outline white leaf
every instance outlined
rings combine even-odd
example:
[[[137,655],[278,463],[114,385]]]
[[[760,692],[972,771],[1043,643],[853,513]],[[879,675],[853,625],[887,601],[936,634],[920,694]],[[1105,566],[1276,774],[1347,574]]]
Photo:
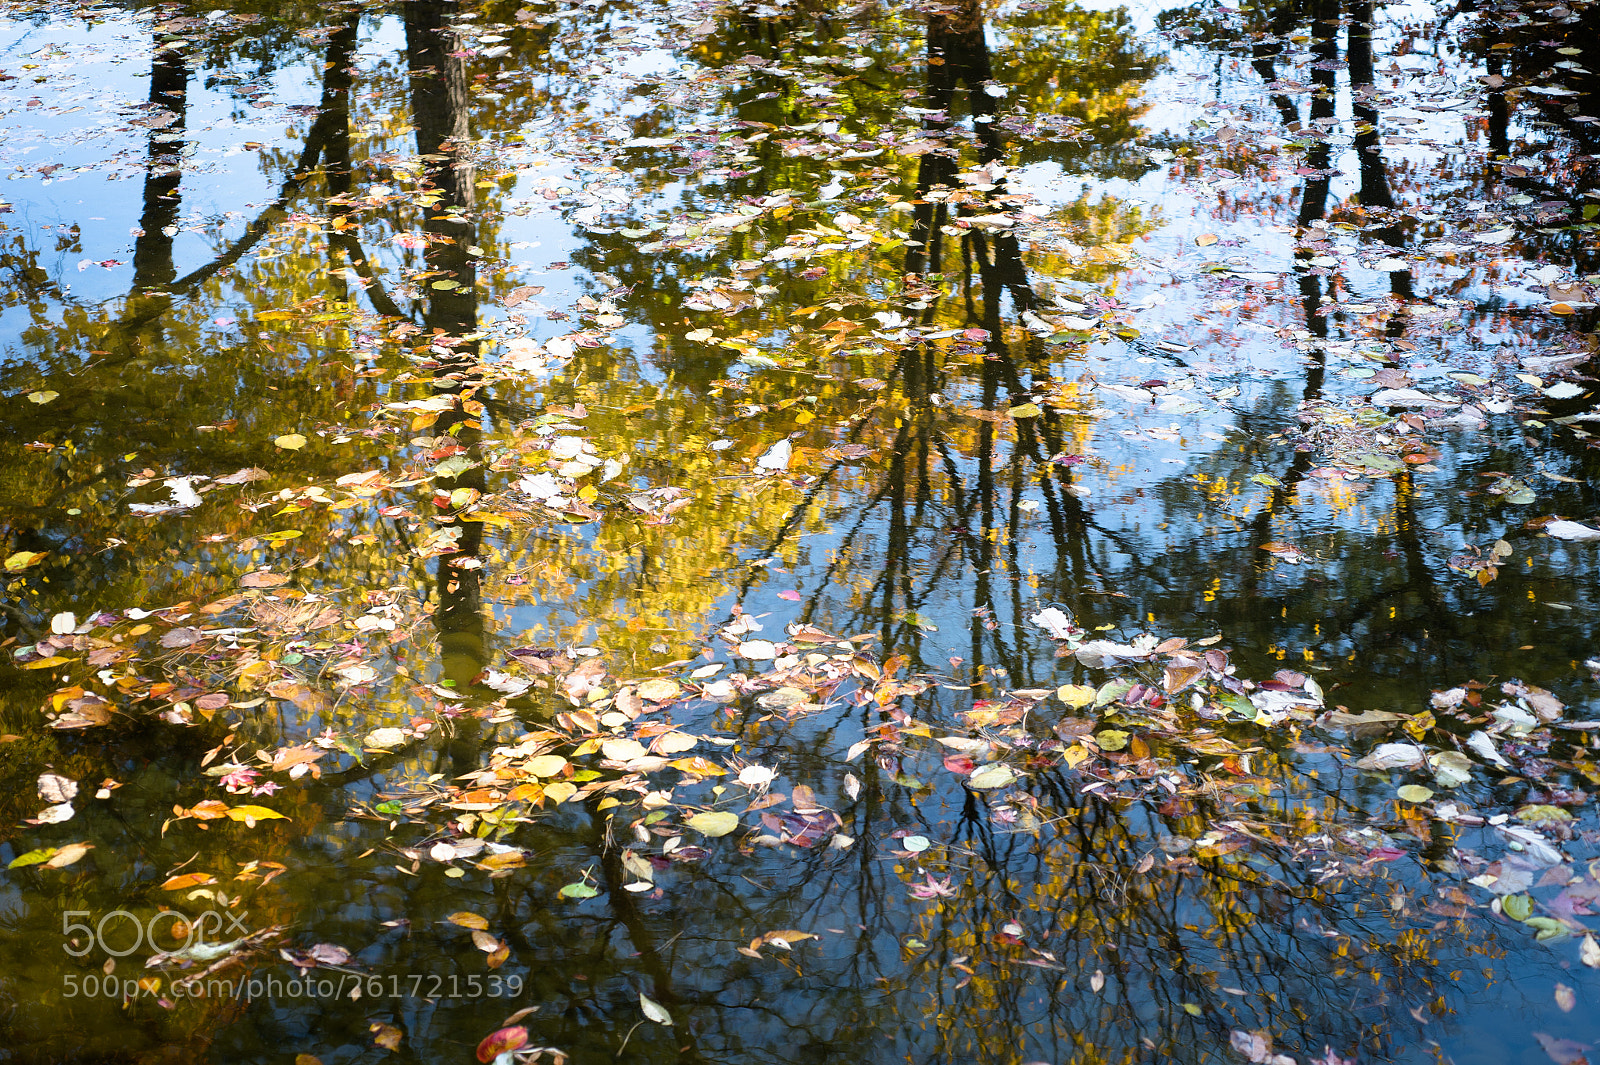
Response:
[[[567,490],[565,484],[546,471],[536,474],[525,476],[519,480],[517,487],[535,499],[544,500],[562,494]]]
[[[179,508],[190,508],[198,506],[203,502],[202,498],[193,487],[193,483],[203,478],[195,477],[178,477],[164,480],[163,485],[169,489],[172,499],[172,505]]]
[[[1562,520],[1554,520],[1545,525],[1544,530],[1548,535],[1559,539],[1573,541],[1583,541],[1600,540],[1600,529],[1595,529],[1577,522]]]
[[[1415,389],[1405,388],[1403,389],[1382,389],[1370,396],[1370,403],[1375,406],[1402,408],[1445,407],[1460,405],[1460,400],[1425,393]]]
[[[1075,653],[1079,661],[1087,667],[1097,669],[1115,667],[1129,662],[1147,660],[1152,656],[1149,650],[1126,644],[1120,644],[1105,640],[1093,640],[1079,647]]]
[[[772,783],[776,775],[776,771],[770,768],[757,765],[746,765],[738,775],[738,782],[748,788],[764,790]]]
[[[1383,743],[1355,764],[1358,768],[1370,770],[1379,770],[1395,768],[1407,768],[1421,765],[1425,759],[1425,753],[1420,747],[1405,743]]]
[[[641,992],[639,998],[641,1007],[646,1017],[657,1023],[670,1026],[673,1022],[670,1013],[662,1006]]]
[[[1509,767],[1509,763],[1500,755],[1491,738],[1485,732],[1477,731],[1467,738],[1467,746],[1486,760],[1502,768]]]
[[[42,824],[53,824],[65,822],[74,816],[75,810],[71,803],[65,802],[51,806],[40,812],[34,820]]]
[[[777,472],[787,470],[792,457],[792,446],[788,439],[781,439],[758,459],[756,464],[759,469]]]
[[[40,798],[52,803],[67,803],[77,795],[79,788],[77,782],[56,773],[43,773],[38,779],[38,792]]]
[[[1028,617],[1030,622],[1042,628],[1054,639],[1064,640],[1070,638],[1076,631],[1072,625],[1070,616],[1057,607],[1048,607]]]
[[[77,620],[73,612],[62,612],[54,615],[51,620],[51,633],[58,635],[71,634],[77,626]]]

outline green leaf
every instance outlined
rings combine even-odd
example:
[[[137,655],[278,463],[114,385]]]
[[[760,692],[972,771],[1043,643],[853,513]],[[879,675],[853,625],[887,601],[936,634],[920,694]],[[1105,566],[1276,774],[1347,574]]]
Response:
[[[1217,702],[1225,709],[1245,718],[1254,719],[1257,713],[1255,706],[1246,697],[1233,693],[1223,693],[1217,697]]]
[[[1508,917],[1519,922],[1528,920],[1533,911],[1533,901],[1530,896],[1524,894],[1505,896],[1501,901],[1502,910]]]
[[[473,468],[476,464],[473,460],[464,455],[455,455],[440,462],[434,469],[435,476],[440,478],[453,479]]]
[[[1433,796],[1433,791],[1426,787],[1414,784],[1408,784],[1397,789],[1397,794],[1403,801],[1414,804],[1425,802]]]
[[[1119,699],[1132,688],[1133,682],[1125,680],[1114,680],[1106,683],[1099,688],[1096,695],[1095,703],[1096,707],[1103,707]]]
[[[1522,922],[1537,932],[1536,937],[1540,942],[1570,934],[1570,929],[1561,922],[1553,918],[1542,917],[1529,917]]]
[[[596,897],[599,893],[597,889],[587,883],[575,882],[563,886],[558,893],[562,897],[572,899],[584,899]]]

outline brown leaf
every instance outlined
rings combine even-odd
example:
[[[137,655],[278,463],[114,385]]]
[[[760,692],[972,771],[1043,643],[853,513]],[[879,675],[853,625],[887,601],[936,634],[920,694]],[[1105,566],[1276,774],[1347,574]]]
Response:
[[[170,630],[162,635],[159,641],[161,647],[172,649],[187,648],[198,642],[204,638],[204,633],[197,628],[185,626]]]
[[[501,302],[507,309],[514,308],[529,299],[540,295],[544,290],[544,286],[520,286],[508,292]]]
[[[382,1022],[372,1022],[369,1029],[373,1034],[375,1044],[388,1050],[393,1051],[397,1050],[401,1042],[403,1034],[399,1028]]]

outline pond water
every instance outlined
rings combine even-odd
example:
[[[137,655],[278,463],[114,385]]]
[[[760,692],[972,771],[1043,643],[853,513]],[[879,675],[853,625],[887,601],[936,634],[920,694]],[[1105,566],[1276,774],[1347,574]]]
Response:
[[[1362,0],[1110,8],[1061,1],[730,5],[715,0],[157,5],[11,2],[0,10],[0,532],[5,562],[0,671],[0,1062],[714,1061],[719,1062],[1578,1062],[1600,1038],[1600,688],[1596,369],[1600,236],[1595,8],[1586,2],[1378,5]]]

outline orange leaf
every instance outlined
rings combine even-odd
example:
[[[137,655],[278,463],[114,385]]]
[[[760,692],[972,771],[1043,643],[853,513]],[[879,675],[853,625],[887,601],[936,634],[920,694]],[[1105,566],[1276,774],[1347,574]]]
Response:
[[[180,890],[197,886],[216,883],[215,878],[209,874],[201,872],[195,872],[171,877],[161,885],[161,889],[171,891]]]

